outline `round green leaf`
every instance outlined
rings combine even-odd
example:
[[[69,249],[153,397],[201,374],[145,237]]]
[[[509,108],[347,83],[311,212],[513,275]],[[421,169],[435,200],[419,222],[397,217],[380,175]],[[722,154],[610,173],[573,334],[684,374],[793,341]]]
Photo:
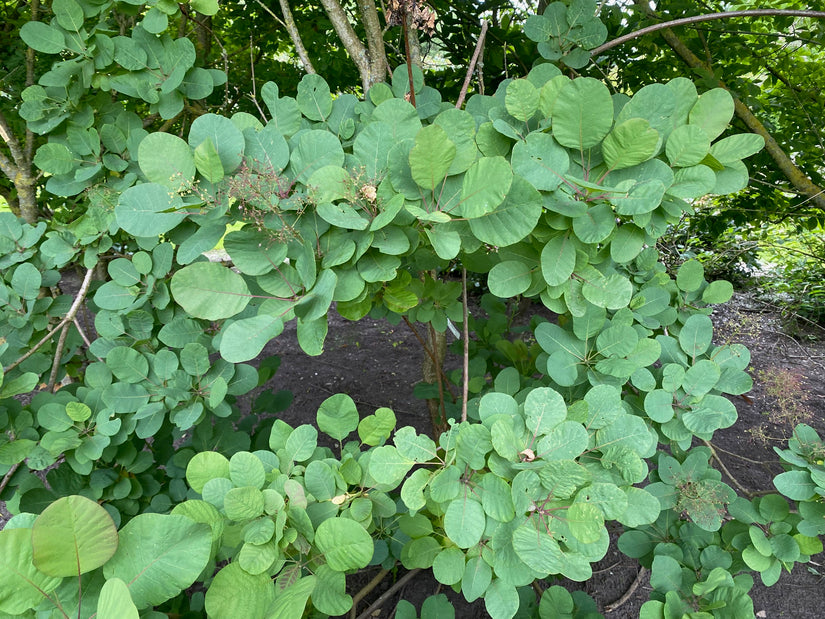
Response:
[[[416,136],[414,145],[409,153],[409,162],[412,178],[416,184],[425,189],[432,191],[443,181],[452,164],[456,154],[456,146],[448,137],[446,131],[438,125],[430,125],[420,130]]]
[[[704,282],[704,267],[698,260],[692,259],[683,263],[678,270],[677,275],[676,282],[680,289],[687,292],[691,292],[699,289]]]
[[[75,162],[75,156],[69,148],[63,144],[57,143],[47,143],[38,148],[33,160],[34,164],[44,172],[53,175],[60,175],[70,173],[79,161]],[[31,23],[41,23],[39,22],[28,22]]]
[[[713,332],[713,327],[710,317],[700,314],[696,314],[689,317],[679,333],[679,343],[682,350],[690,356],[695,357],[705,352],[708,348],[712,340]]]
[[[463,575],[465,570],[465,553],[456,547],[444,548],[435,558],[432,567],[434,576],[438,582],[447,585],[453,585],[461,581]]]
[[[518,557],[526,564],[535,570],[544,574],[555,574],[560,573],[563,565],[563,559],[562,552],[557,542],[545,530],[537,529],[529,522],[518,527],[513,533],[512,540],[513,548]]]
[[[658,132],[652,128],[647,120],[640,118],[631,118],[616,126],[605,138],[602,145],[602,153],[606,163],[611,170],[623,169],[637,165],[649,159],[655,155],[658,149],[660,137]]]
[[[568,170],[570,162],[567,151],[558,144],[548,133],[533,132],[527,135],[526,139],[515,144],[512,153],[512,161],[513,171],[522,177],[540,191],[553,191],[559,186]]]
[[[182,139],[169,133],[157,132],[148,135],[141,141],[138,150],[138,163],[149,181],[160,185],[172,191],[178,191],[191,185],[194,179],[196,167],[192,148]]]
[[[280,317],[263,314],[235,321],[223,330],[220,347],[221,356],[230,363],[239,363],[256,358],[263,349],[265,345],[276,337],[282,332],[284,327],[283,321]]]
[[[131,348],[124,346],[118,346],[109,351],[106,357],[107,366],[118,379],[128,383],[137,383],[148,378],[149,371],[149,364],[147,359],[139,352]]]
[[[190,486],[195,492],[202,493],[204,486],[209,480],[217,478],[224,478],[229,479],[230,471],[229,460],[220,453],[212,451],[204,451],[197,453],[192,457],[187,465],[186,474],[186,479]]]
[[[698,125],[683,125],[676,128],[669,137],[666,146],[666,154],[668,159],[673,167],[687,167],[696,165],[702,162],[710,150],[710,139],[704,130]]]
[[[263,488],[266,478],[264,466],[260,459],[255,455],[249,452],[243,451],[234,454],[231,458],[229,464],[229,475],[232,482],[239,487],[248,486],[260,489]]]
[[[218,320],[231,317],[242,311],[249,304],[250,296],[247,286],[242,277],[228,268],[218,263],[198,262],[187,266],[175,273],[171,281],[171,292],[177,303],[192,316],[209,320]]]
[[[450,502],[444,516],[444,527],[447,535],[459,548],[469,548],[476,545],[480,541],[485,529],[486,519],[482,505],[477,501],[467,498],[459,498]]]
[[[703,290],[702,299],[705,303],[714,304],[719,304],[727,302],[733,296],[733,286],[730,282],[723,280],[718,280],[711,283]]]
[[[389,437],[396,424],[396,417],[394,413],[390,408],[382,407],[375,411],[375,413],[364,418],[359,423],[357,428],[359,437],[363,443],[373,446],[379,445]]]
[[[796,470],[782,473],[775,477],[773,481],[776,488],[784,495],[793,500],[800,501],[806,501],[812,498],[816,493],[816,485],[812,482],[811,477],[809,472]]]
[[[602,534],[604,527],[604,517],[600,509],[595,505],[588,503],[576,502],[567,509],[566,522],[573,536],[581,542],[586,544],[598,541]]]
[[[341,518],[331,518],[322,522],[316,530],[314,543],[320,552],[324,554],[328,566],[333,570],[342,572],[365,567],[373,556],[374,548],[371,536],[360,524],[352,520]]]
[[[50,593],[60,585],[62,578],[49,576],[36,569],[32,561],[31,529],[25,528],[11,528],[7,526],[4,530],[0,531],[0,554],[3,558],[3,569],[0,569],[0,612],[16,615],[21,615],[36,607],[44,600],[44,596]]]
[[[167,186],[155,183],[143,183],[129,188],[121,194],[120,198],[115,210],[118,225],[126,232],[138,237],[154,237],[169,231],[183,221],[187,214],[183,209],[184,205],[179,195],[170,192]],[[171,168],[166,167],[167,174]]]
[[[514,297],[526,291],[531,286],[533,269],[529,264],[519,261],[505,261],[495,265],[490,271],[488,275],[488,286],[491,293],[496,296],[505,299]]]
[[[343,149],[338,138],[328,132],[322,131],[308,131],[299,135],[290,157],[290,167],[298,182],[305,183],[316,170],[328,165],[343,166],[345,157]]]
[[[30,47],[36,51],[48,54],[59,54],[66,46],[64,36],[60,30],[52,27],[47,23],[39,21],[26,21],[20,30],[20,38]]]
[[[220,570],[215,576],[206,592],[205,601],[205,609],[209,617],[216,619],[237,619],[241,617],[266,617],[269,609],[275,598],[275,584],[268,573],[253,575],[243,570],[238,562],[233,562]]]
[[[552,128],[555,139],[563,146],[577,150],[585,150],[598,145],[608,133],[613,123],[613,103],[607,86],[602,82],[593,78],[577,78],[564,86],[559,94],[552,111]]]
[[[269,123],[263,129],[257,130],[250,128],[244,130],[245,147],[244,152],[248,166],[254,171],[258,171],[267,174],[279,174],[285,168],[289,161],[289,147],[285,139],[278,129],[275,123]]]
[[[725,131],[734,113],[734,103],[733,98],[727,90],[722,88],[715,88],[702,94],[691,109],[689,115],[689,123],[701,127],[712,141]]]
[[[539,103],[539,92],[533,84],[527,79],[517,79],[510,82],[506,87],[505,100],[505,106],[509,114],[518,120],[525,122],[531,118],[538,109]]]
[[[211,554],[212,535],[209,525],[194,522],[185,516],[145,513],[134,517],[121,529],[118,551],[103,567],[104,576],[108,579],[116,577],[127,583],[134,604],[139,609],[160,604],[177,595],[193,583],[206,566]]]
[[[199,116],[192,124],[188,138],[188,144],[194,150],[207,140],[211,140],[212,144],[217,152],[225,174],[233,173],[243,160],[245,144],[244,135],[229,118],[210,113]]]
[[[328,398],[322,402],[317,412],[316,421],[319,429],[326,434],[337,441],[341,441],[357,428],[359,424],[359,416],[355,403],[349,395],[340,393]]]
[[[139,613],[131,598],[128,587],[125,582],[118,578],[113,578],[106,581],[101,589],[98,600],[97,609],[97,619],[138,619]]]
[[[230,520],[240,521],[247,520],[260,516],[264,510],[264,496],[258,488],[249,486],[230,488],[224,495],[223,506],[227,516]]]
[[[745,133],[727,137],[713,144],[710,150],[710,154],[720,163],[727,166],[735,163],[740,160],[750,156],[761,150],[765,144],[764,138],[760,135],[753,133]]]
[[[552,237],[546,244],[541,253],[541,261],[542,275],[549,286],[558,286],[568,281],[575,267],[576,257],[576,242],[567,234]]]
[[[462,187],[461,200],[457,210],[459,215],[470,219],[482,216],[491,212],[504,201],[513,181],[513,172],[508,162],[502,157],[485,157],[475,162],[464,175]]]
[[[323,78],[316,74],[306,74],[301,80],[298,85],[297,90],[296,102],[303,115],[307,118],[314,121],[324,121],[331,112],[333,104],[329,86]]]
[[[515,586],[506,582],[499,577],[491,583],[485,594],[485,608],[492,619],[512,619],[515,615],[519,608],[520,601],[518,592]]]
[[[40,288],[42,283],[42,275],[36,266],[28,262],[22,262],[15,270],[11,280],[12,287],[17,294],[22,298],[29,301],[37,298],[40,292]]]
[[[483,242],[499,247],[512,245],[526,238],[535,228],[543,211],[542,196],[532,185],[519,176],[514,176],[511,187],[504,201],[493,210],[481,216],[469,220],[470,227],[474,235]]]
[[[567,407],[562,395],[550,388],[536,388],[529,392],[524,402],[525,425],[530,432],[537,436],[546,434],[565,420],[567,413]]]
[[[36,567],[45,574],[58,577],[77,576],[95,569],[107,562],[117,550],[118,538],[116,526],[106,510],[95,502],[82,496],[73,495],[59,499],[46,508],[35,521],[32,527],[33,560]]]

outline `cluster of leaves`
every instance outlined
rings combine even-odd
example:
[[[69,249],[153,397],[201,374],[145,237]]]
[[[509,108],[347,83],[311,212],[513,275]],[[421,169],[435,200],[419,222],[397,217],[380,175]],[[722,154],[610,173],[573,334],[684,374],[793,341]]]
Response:
[[[226,617],[299,617],[309,601],[317,614],[342,614],[352,608],[345,575],[371,564],[426,569],[471,601],[482,597],[492,618],[586,616],[594,605],[555,586],[530,603],[529,584],[556,575],[585,581],[608,548],[607,521],[655,541],[626,550],[654,567],[656,595],[645,611],[650,618],[697,610],[708,616],[747,616],[747,568],[771,582],[781,568],[816,552],[818,539],[779,506],[780,496],[742,507],[693,443],[735,423],[736,409],[724,395],[748,391],[748,351],[739,345],[714,346],[710,307],[731,297],[731,284],[707,281],[701,263],[690,259],[670,275],[655,248],[657,240],[705,194],[736,192],[748,183],[744,159],[762,146],[754,135],[723,136],[734,110],[731,96],[719,88],[700,94],[685,77],[617,96],[595,78],[570,79],[552,64],[538,64],[524,78],[505,81],[494,96],[473,96],[462,111],[449,104],[413,70],[416,107],[407,102],[408,68],[399,66],[391,83],[373,85],[364,98],[333,94],[321,76],[305,75],[293,99],[268,82],[260,90],[270,118],[203,114],[178,134],[145,132],[138,116],[124,110],[124,121],[74,104],[49,128],[45,111],[26,120],[49,137],[35,158],[57,194],[73,194],[94,183],[84,211],[68,223],[24,225],[9,214],[0,219],[3,313],[0,472],[8,473],[4,498],[15,517],[0,538],[16,566],[0,599],[0,612],[31,616],[37,610],[91,608],[117,616],[154,615],[156,605]],[[473,364],[476,379],[466,421],[456,417],[435,440],[397,424],[389,408],[361,418],[348,395],[334,395],[318,410],[317,427],[338,445],[319,446],[317,428],[241,419],[234,401],[270,377],[277,363],[247,364],[294,319],[300,346],[310,355],[322,354],[331,308],[353,321],[369,315],[425,321],[436,330],[463,320],[459,285],[419,273],[445,272],[457,264],[484,278],[495,298],[535,297],[559,316],[558,323],[532,321],[533,349],[495,337],[495,318]],[[166,116],[187,74],[208,76],[183,61],[177,74],[162,62],[133,69],[121,66],[102,85],[142,84],[134,93]],[[187,46],[145,27],[167,4],[158,2],[119,49],[176,50]],[[87,270],[76,296],[46,292],[70,264]],[[42,50],[46,29],[88,41],[86,28],[67,29],[65,18],[25,34]],[[570,7],[564,14],[570,36],[598,29]],[[222,241],[232,266],[203,258],[231,225],[243,224]],[[88,347],[75,312],[85,300],[96,317]],[[719,531],[726,508],[736,521],[763,531],[766,540],[733,527]],[[14,398],[47,381],[70,384],[34,394],[25,405]],[[260,399],[256,409],[274,413],[289,400],[278,396]],[[179,593],[197,581],[208,590],[183,600]],[[57,12],[74,15],[76,0],[65,0]],[[56,536],[79,541],[44,550]],[[789,498],[819,507],[813,493]],[[48,469],[49,488],[29,471]],[[94,271],[106,267],[107,282],[91,282]],[[119,157],[121,170],[104,165],[107,155]],[[92,153],[74,150],[82,133]],[[67,79],[83,92],[82,72]],[[781,491],[800,484],[779,476]],[[167,565],[186,566],[168,577]]]

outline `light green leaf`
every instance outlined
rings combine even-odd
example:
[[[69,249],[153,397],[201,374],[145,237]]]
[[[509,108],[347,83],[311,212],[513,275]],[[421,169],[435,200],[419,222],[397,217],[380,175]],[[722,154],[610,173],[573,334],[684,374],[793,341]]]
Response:
[[[543,211],[542,196],[532,185],[519,176],[514,176],[510,189],[504,201],[492,211],[481,216],[469,220],[470,228],[475,236],[483,242],[499,247],[503,247],[515,244],[527,237],[535,228]]]
[[[504,201],[513,181],[513,172],[508,162],[502,157],[484,157],[475,162],[464,175],[462,187],[461,201],[457,210],[459,215],[468,218],[476,218],[491,212]]]
[[[51,142],[43,145],[38,148],[33,161],[35,165],[45,173],[53,175],[60,175],[70,173],[76,164],[75,156],[69,148],[63,144]],[[27,25],[41,22],[28,22]]]
[[[298,85],[297,90],[296,102],[303,115],[307,118],[314,121],[323,121],[328,117],[332,110],[333,103],[328,84],[322,77],[316,74],[306,74],[301,80]]]
[[[576,257],[576,249],[577,243],[567,234],[555,236],[548,241],[541,252],[541,263],[542,275],[549,286],[558,286],[568,281],[575,267]]]
[[[430,125],[420,130],[415,139],[415,143],[409,154],[409,161],[412,177],[416,184],[424,189],[432,191],[444,180],[456,154],[456,146],[448,137],[446,131],[438,125]]]
[[[490,271],[488,275],[488,288],[492,294],[503,299],[511,298],[523,293],[530,287],[532,280],[532,272],[535,269],[528,264],[520,261],[509,260],[496,264]]]
[[[444,527],[447,535],[459,548],[470,548],[476,545],[480,541],[485,529],[486,519],[482,505],[473,499],[461,497],[451,501],[446,510],[444,517]]]
[[[218,263],[201,262],[189,265],[176,272],[171,281],[171,292],[177,303],[192,316],[209,320],[218,320],[234,316],[246,307],[250,299],[250,293],[242,277],[228,268]]]
[[[267,616],[267,611],[275,599],[275,585],[269,574],[265,572],[253,576],[242,569],[239,563],[235,561],[221,569],[215,576],[206,593],[205,600],[205,609],[209,617],[216,619],[262,618]]]
[[[359,426],[359,417],[356,405],[350,396],[340,392],[328,398],[322,402],[317,412],[316,421],[319,429],[335,440],[341,441]]]
[[[745,133],[727,137],[715,143],[710,149],[710,154],[723,165],[729,165],[754,154],[758,152],[764,147],[765,143],[764,138],[760,135],[753,133]]]
[[[211,139],[207,138],[196,147],[194,153],[194,160],[197,171],[209,182],[214,184],[220,182],[224,177],[224,169],[217,151]]]
[[[372,558],[374,550],[372,538],[360,524],[352,520],[341,518],[331,518],[322,522],[316,530],[314,543],[318,549],[324,556],[329,567],[334,570],[342,572],[354,569],[360,569],[366,566]]]
[[[183,203],[179,195],[170,192],[165,185],[154,183],[143,183],[129,188],[121,194],[115,210],[118,225],[129,234],[140,237],[154,237],[169,231],[183,221],[186,216]]]
[[[211,451],[196,452],[187,465],[186,474],[186,479],[190,486],[195,492],[202,493],[204,485],[211,479],[218,478],[224,478],[229,479],[230,474],[229,461],[226,457],[217,452]]]
[[[62,578],[51,577],[37,570],[32,561],[31,529],[25,528],[13,529],[8,527],[0,532],[0,554],[3,558],[4,567],[0,571],[0,612],[16,615],[20,615],[38,606],[44,599],[44,595],[48,595],[60,585]]]
[[[194,522],[185,516],[145,513],[134,517],[121,530],[118,551],[103,567],[104,576],[108,579],[117,577],[127,583],[133,601],[138,610],[160,604],[177,595],[192,584],[205,567],[211,553],[212,534],[209,525]]]
[[[683,125],[675,128],[668,139],[666,147],[666,154],[672,166],[677,167],[687,167],[694,166],[702,162],[710,150],[710,139],[704,130],[698,125]]]
[[[209,113],[197,117],[192,123],[188,137],[188,143],[191,148],[196,149],[207,140],[211,141],[219,157],[224,173],[229,174],[235,171],[243,160],[245,144],[244,135],[230,119],[216,114]]]
[[[151,183],[156,183],[172,191],[178,191],[192,185],[196,170],[196,164],[192,149],[185,141],[178,137],[168,133],[158,132],[147,135],[140,143],[138,150],[138,161],[141,169]]]
[[[519,608],[519,595],[515,586],[506,582],[500,578],[496,578],[488,588],[485,594],[485,608],[492,619],[512,619],[515,615]]]
[[[39,21],[28,21],[20,28],[20,38],[30,47],[36,51],[48,54],[59,54],[66,46],[64,36],[61,31],[48,25],[47,23]]]
[[[265,345],[279,335],[284,329],[283,320],[279,317],[261,314],[256,316],[235,321],[222,331],[220,351],[222,357],[231,363],[239,363],[256,358],[263,349]]]
[[[640,118],[631,118],[616,126],[605,138],[602,144],[602,153],[606,163],[611,170],[616,170],[631,167],[646,161],[655,155],[658,148],[660,137],[658,132],[652,128],[647,120]]]
[[[733,98],[729,92],[722,88],[715,88],[702,94],[690,110],[689,117],[690,124],[700,126],[712,141],[725,131],[734,113],[734,103]]]
[[[389,437],[396,424],[396,417],[394,413],[390,408],[382,407],[376,410],[374,414],[366,417],[361,420],[357,428],[359,436],[362,442],[368,445],[375,446],[379,445]]]
[[[138,619],[139,615],[137,607],[133,603],[127,586],[125,582],[118,578],[112,578],[105,582],[100,592],[97,607],[97,619]]]
[[[598,145],[608,133],[613,123],[613,103],[608,89],[604,83],[593,78],[578,78],[564,85],[555,102],[552,112],[552,125],[554,138],[563,146],[577,150],[585,150]]]
[[[509,114],[518,120],[525,122],[531,118],[538,109],[539,103],[539,92],[533,84],[527,79],[517,79],[510,82],[506,87],[505,102],[505,106]]]
[[[111,558],[118,546],[118,536],[114,522],[105,509],[90,499],[77,495],[73,495],[58,499],[43,511],[34,522],[32,529],[33,560],[36,567],[45,574],[58,577],[77,576],[98,568]]]

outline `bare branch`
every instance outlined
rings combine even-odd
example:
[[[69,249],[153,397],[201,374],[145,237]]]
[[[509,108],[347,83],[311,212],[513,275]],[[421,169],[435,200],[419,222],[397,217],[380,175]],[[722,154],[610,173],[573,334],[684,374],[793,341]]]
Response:
[[[466,74],[456,105],[457,110],[462,106],[467,93],[472,75],[482,50],[488,26],[487,20],[482,20],[481,30],[477,44]]]
[[[370,62],[368,50],[360,40],[349,22],[348,18],[338,0],[320,0],[339,38],[359,71],[365,93],[372,84],[370,77]]]
[[[283,20],[276,15],[273,11],[260,0],[256,0],[259,5],[277,22],[283,26],[287,31],[294,46],[306,73],[311,74],[317,73],[313,66],[296,25],[289,5],[288,0],[279,0],[279,5],[284,16]]]
[[[597,55],[607,50],[644,35],[678,26],[730,18],[745,17],[778,16],[788,16],[807,17],[819,19],[825,18],[825,11],[795,10],[765,9],[722,12],[677,19],[649,26],[627,34],[607,42],[591,51],[591,56]],[[643,6],[642,10],[649,15],[653,14],[650,9]]]
[[[356,0],[365,30],[368,49],[370,73],[369,77],[370,85],[382,81],[389,72],[382,30],[374,0]]]
[[[54,334],[73,320],[82,304],[88,292],[95,269],[94,267],[87,270],[83,281],[75,299],[69,310],[62,320],[52,329],[33,347],[26,353],[6,367],[3,371],[7,372],[20,364],[32,355],[47,342],[51,339]]]

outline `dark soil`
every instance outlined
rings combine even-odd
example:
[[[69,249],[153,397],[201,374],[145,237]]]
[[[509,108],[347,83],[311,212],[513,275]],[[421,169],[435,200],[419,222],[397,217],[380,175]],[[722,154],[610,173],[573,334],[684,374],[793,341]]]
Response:
[[[725,474],[725,481],[735,489],[740,485],[751,492],[773,491],[772,478],[783,470],[772,448],[788,437],[795,422],[804,421],[825,434],[825,330],[804,323],[796,338],[788,336],[777,312],[745,295],[737,295],[733,301],[715,311],[717,342],[741,342],[752,351],[751,372],[756,386],[747,396],[734,398],[740,418],[733,427],[715,434],[713,444],[733,480]],[[324,354],[320,357],[307,357],[298,347],[293,327],[267,346],[263,355],[277,354],[283,359],[279,371],[265,388],[292,390],[295,400],[279,417],[292,425],[314,422],[317,406],[331,394],[346,392],[356,401],[363,416],[382,406],[392,407],[398,418],[398,426],[412,425],[420,432],[432,433],[426,403],[412,396],[413,386],[420,380],[423,351],[415,336],[403,322],[396,326],[382,320],[345,321],[333,310]],[[761,585],[759,578],[751,593],[757,618],[820,619],[825,613],[825,567],[820,554],[807,565],[797,565],[792,573],[784,573],[778,583],[769,589]],[[583,589],[595,598],[601,611],[621,598],[637,579],[639,563],[622,555],[614,544],[600,563],[594,566],[594,577],[586,583],[560,582],[567,587]],[[417,608],[428,595],[444,592],[453,601],[458,619],[488,617],[480,600],[470,605],[423,570],[389,598],[369,617],[390,618],[399,599],[410,600]],[[636,618],[650,591],[647,575],[643,573],[633,595],[617,609],[605,614],[608,619]],[[359,613],[394,583],[392,573],[358,606]],[[350,577],[349,585],[354,594],[378,572]],[[458,359],[448,359],[447,364],[459,364]],[[618,526],[613,540],[622,532]]]

